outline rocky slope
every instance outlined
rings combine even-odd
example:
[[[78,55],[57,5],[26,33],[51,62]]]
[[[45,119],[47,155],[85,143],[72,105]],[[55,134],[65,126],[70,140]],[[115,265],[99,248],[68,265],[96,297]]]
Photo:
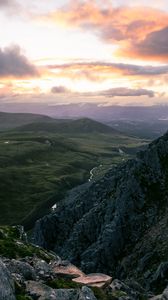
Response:
[[[83,300],[122,300],[149,299],[152,295],[151,293],[147,292],[139,285],[135,282],[130,284],[129,282],[125,283],[118,280],[112,280],[111,277],[104,274],[86,274],[76,267],[67,261],[64,261],[54,253],[48,252],[41,248],[28,243],[22,227],[18,226],[16,227],[0,227],[0,300]]]
[[[101,179],[95,182],[84,185],[72,191],[57,209],[55,213],[47,216],[37,222],[34,233],[34,241],[39,245],[52,250],[65,259],[67,259],[78,266],[85,272],[102,272],[129,282],[137,281],[143,285],[146,290],[151,290],[156,293],[161,293],[166,287],[168,283],[168,217],[167,213],[168,197],[168,133],[162,137],[150,144],[147,150],[138,154],[136,160],[131,160],[117,167],[112,169]]]

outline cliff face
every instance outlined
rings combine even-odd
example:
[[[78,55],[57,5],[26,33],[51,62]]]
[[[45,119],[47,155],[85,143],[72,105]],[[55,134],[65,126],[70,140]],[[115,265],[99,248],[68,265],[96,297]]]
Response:
[[[156,289],[161,279],[162,267],[166,270],[164,274],[168,273],[164,263],[168,260],[168,230],[167,225],[168,219],[167,215],[168,195],[168,133],[164,136],[150,144],[147,150],[138,154],[136,160],[131,160],[117,167],[110,170],[101,180],[81,186],[71,192],[68,196],[57,209],[55,213],[47,216],[37,221],[34,232],[35,243],[46,248],[54,251],[63,258],[68,260],[82,268],[85,272],[103,272],[119,278],[136,278],[148,287],[153,285]],[[166,275],[162,277],[163,288],[166,283],[164,283]]]

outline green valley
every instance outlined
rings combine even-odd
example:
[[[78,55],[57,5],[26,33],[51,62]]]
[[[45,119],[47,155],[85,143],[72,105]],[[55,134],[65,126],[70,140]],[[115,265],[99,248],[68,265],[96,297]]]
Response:
[[[0,220],[0,225],[11,224],[23,224],[28,229],[32,228],[33,224],[37,219],[51,211],[51,207],[62,199],[65,195],[67,191],[76,186],[89,180],[91,169],[101,165],[92,176],[92,180],[106,172],[111,166],[129,158],[140,148],[144,146],[148,141],[126,136],[107,126],[92,120],[86,119],[74,120],[58,122],[56,119],[51,122],[35,123],[28,125],[22,126],[12,130],[1,132],[0,137],[0,197],[1,201]]]

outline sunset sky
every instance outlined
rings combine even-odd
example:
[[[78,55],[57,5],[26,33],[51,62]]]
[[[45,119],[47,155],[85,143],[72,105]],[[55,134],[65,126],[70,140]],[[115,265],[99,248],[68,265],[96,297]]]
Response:
[[[7,102],[44,102],[48,103],[91,102],[98,102],[116,104],[149,105],[161,103],[168,103],[168,0],[162,0],[58,0],[0,0],[0,26],[1,30],[0,49],[0,101]]]

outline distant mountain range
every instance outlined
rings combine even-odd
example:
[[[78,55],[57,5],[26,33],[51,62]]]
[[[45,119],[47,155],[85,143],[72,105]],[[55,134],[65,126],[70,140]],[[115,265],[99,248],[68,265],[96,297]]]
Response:
[[[100,104],[94,103],[76,103],[57,105],[50,105],[43,103],[4,103],[6,104],[0,103],[0,111],[13,112],[21,112],[32,113],[46,115],[56,118],[81,118],[85,117],[101,121],[124,120],[145,121],[168,120],[168,105],[141,106],[118,106],[112,105],[104,106]]]
[[[153,139],[158,137],[166,132],[168,128],[168,120],[165,118],[168,112],[166,107],[164,109],[159,108],[160,112],[157,111],[157,107],[149,108],[131,108],[132,112],[127,108],[116,107],[104,108],[101,107],[99,112],[95,112],[99,109],[97,106],[88,104],[81,107],[82,111],[79,111],[74,118],[73,109],[71,112],[71,105],[65,106],[57,106],[57,110],[55,110],[58,118],[51,117],[44,115],[29,113],[10,113],[0,112],[0,131],[9,130],[17,128],[17,130],[26,132],[27,131],[36,131],[58,133],[87,133],[91,132],[108,133],[122,132],[127,135],[135,136],[147,139]],[[64,115],[65,111],[62,111],[63,107],[69,110],[67,119]],[[93,117],[92,119],[80,115],[89,115]],[[140,110],[146,112],[143,114],[139,114]],[[72,105],[77,110],[79,106]],[[149,110],[150,111],[149,118],[147,118]],[[90,106],[91,110],[87,110]],[[92,107],[96,108],[94,111]],[[85,112],[82,112],[84,108]],[[118,112],[115,115],[114,112]]]

